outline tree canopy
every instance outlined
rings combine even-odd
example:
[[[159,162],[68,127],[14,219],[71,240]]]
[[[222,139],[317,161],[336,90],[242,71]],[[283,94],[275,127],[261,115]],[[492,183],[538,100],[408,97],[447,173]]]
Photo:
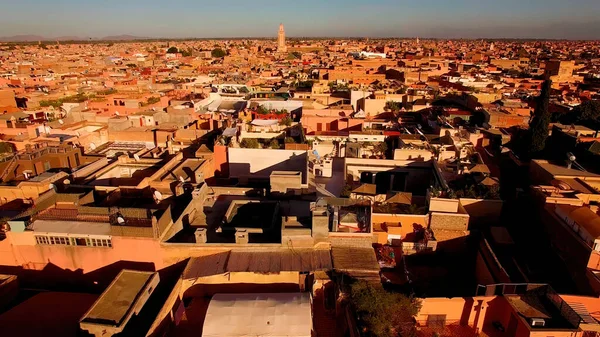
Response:
[[[251,138],[244,138],[240,143],[240,147],[245,148],[259,148],[259,144],[260,145],[257,139]]]
[[[10,153],[14,152],[14,148],[13,144],[6,142],[0,142],[0,153]]]
[[[418,299],[406,296],[402,294],[389,292],[384,289],[380,284],[374,284],[363,281],[357,281],[351,285],[350,296],[359,319],[359,323],[366,332],[366,335],[376,337],[395,337],[400,336],[404,337],[415,336],[416,334],[414,318],[418,313],[421,307],[421,303]]]
[[[548,136],[549,124],[551,120],[551,116],[549,112],[549,102],[551,86],[551,80],[546,80],[543,85],[541,92],[537,99],[537,104],[531,121],[529,126],[528,145],[529,145],[528,152],[530,156],[534,154],[542,151],[545,147],[546,140]]]
[[[179,52],[178,48],[173,46],[174,47],[170,47],[167,51],[168,54],[175,54]]]
[[[575,108],[571,111],[561,116],[559,120],[563,124],[569,125],[572,124],[582,125],[594,129],[600,129],[600,101],[586,101],[575,107]]]
[[[220,48],[216,48],[211,51],[211,56],[214,58],[222,58],[228,54],[222,49]]]

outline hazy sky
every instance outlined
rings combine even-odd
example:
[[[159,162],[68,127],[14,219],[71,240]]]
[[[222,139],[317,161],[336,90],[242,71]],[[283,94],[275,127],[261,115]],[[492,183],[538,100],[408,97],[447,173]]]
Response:
[[[149,37],[275,37],[279,23],[284,22],[288,36],[357,36],[380,37],[440,37],[444,38],[511,37],[563,38],[578,39],[600,39],[600,0],[361,0],[279,0],[77,0],[0,0],[0,36],[31,34],[52,37],[64,36],[97,37],[126,34]]]

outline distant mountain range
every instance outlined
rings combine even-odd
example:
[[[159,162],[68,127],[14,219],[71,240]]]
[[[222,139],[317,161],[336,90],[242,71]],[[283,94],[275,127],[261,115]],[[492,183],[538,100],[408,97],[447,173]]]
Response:
[[[48,37],[36,35],[16,35],[14,36],[0,37],[0,42],[26,42],[49,41],[84,41],[88,40],[95,41],[120,41],[141,40],[152,39],[147,37],[142,37],[130,35],[123,35],[107,36],[99,38],[95,38],[75,36]]]

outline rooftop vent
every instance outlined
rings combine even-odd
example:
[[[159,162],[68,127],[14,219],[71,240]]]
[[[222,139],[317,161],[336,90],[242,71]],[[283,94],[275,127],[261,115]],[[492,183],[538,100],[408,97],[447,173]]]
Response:
[[[545,325],[545,320],[541,318],[531,318],[530,321],[531,326],[534,327],[544,327]]]

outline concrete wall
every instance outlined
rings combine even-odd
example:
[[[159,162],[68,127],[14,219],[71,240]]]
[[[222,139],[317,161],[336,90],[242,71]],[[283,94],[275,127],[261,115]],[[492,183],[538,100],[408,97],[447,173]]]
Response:
[[[431,215],[430,227],[434,232],[438,229],[442,230],[459,231],[467,231],[469,223],[469,214],[456,214],[448,213],[432,212]]]
[[[173,288],[169,296],[166,300],[163,306],[157,315],[151,327],[150,327],[146,336],[163,336],[175,325],[177,312],[178,310],[183,304],[181,295],[182,291],[183,280],[179,279]]]
[[[433,159],[433,153],[427,150],[409,149],[394,149],[394,160],[417,160],[428,161]]]
[[[377,232],[374,230],[378,243],[383,244],[388,243],[388,234],[397,235],[401,235],[403,240],[413,233],[415,225],[420,226],[427,229],[429,225],[429,215],[394,214],[372,213],[373,228],[383,227],[384,222],[388,228],[387,232]],[[395,225],[399,223],[399,226]]]
[[[307,151],[281,150],[274,150],[234,148],[228,148],[228,153],[229,173],[230,177],[253,177],[268,178],[273,171],[297,171],[302,172],[304,183],[307,178]]]
[[[159,242],[151,238],[120,237],[112,236],[112,248],[100,247],[88,247],[45,245],[36,245],[33,232],[19,232],[7,232],[7,239],[0,241],[0,265],[9,266],[22,266],[27,269],[42,270],[50,263],[62,269],[79,270],[83,273],[88,273],[120,261],[146,262],[153,263],[157,269],[165,266],[162,260]]]
[[[416,318],[418,325],[422,327],[427,327],[427,320],[429,315],[446,315],[446,327],[467,326],[478,332],[483,332],[489,335],[495,331],[492,322],[500,321],[506,329],[512,312],[512,308],[504,298],[491,296],[487,297],[461,298],[430,298],[422,299],[422,307]]]
[[[500,217],[503,205],[503,201],[499,200],[470,199],[466,198],[461,198],[460,203],[470,218],[470,226],[484,225],[489,226],[497,223],[500,221]]]
[[[498,336],[498,330],[494,327],[493,323],[498,321],[507,331],[503,334],[518,337],[545,337],[549,336],[572,337],[578,337],[583,335],[582,331],[578,332],[574,331],[554,329],[543,329],[531,331],[526,321],[514,312],[514,310],[505,298],[500,296],[487,296],[485,297],[461,298],[427,298],[422,300],[422,307],[416,318],[418,324],[423,332],[428,331],[427,324],[427,319],[429,315],[445,315],[446,319],[446,331],[456,329],[457,335],[462,329],[465,334],[464,328],[467,326],[472,328],[471,333],[482,333],[489,336]],[[514,331],[508,331],[509,326],[511,319],[516,320],[517,325]]]
[[[93,173],[108,165],[108,159],[103,157],[99,157],[98,160],[95,161],[78,170],[72,174],[73,178],[75,179],[84,178]]]
[[[432,162],[408,161],[354,158],[345,157],[345,179],[351,179],[355,182],[360,182],[361,172],[401,172],[406,173],[405,186],[405,191],[418,195],[425,195],[426,190],[431,184],[431,182],[434,177],[434,172]]]
[[[478,283],[482,285],[486,285],[500,283],[510,283],[511,281],[510,276],[500,263],[486,239],[480,241],[477,252],[476,263],[476,275]]]
[[[191,297],[200,297],[211,296],[217,293],[232,293],[248,291],[248,288],[264,286],[272,286],[273,284],[282,285],[287,285],[291,288],[299,289],[300,273],[295,271],[283,271],[278,273],[263,274],[251,272],[232,272],[224,274],[215,275],[194,279],[184,280],[182,291],[182,296],[186,298]],[[247,285],[247,289],[244,285]]]
[[[304,115],[301,119],[302,126],[304,127],[306,134],[310,134],[314,132],[325,131],[358,131],[362,130],[363,119],[355,119],[346,117],[334,116],[308,116]]]

